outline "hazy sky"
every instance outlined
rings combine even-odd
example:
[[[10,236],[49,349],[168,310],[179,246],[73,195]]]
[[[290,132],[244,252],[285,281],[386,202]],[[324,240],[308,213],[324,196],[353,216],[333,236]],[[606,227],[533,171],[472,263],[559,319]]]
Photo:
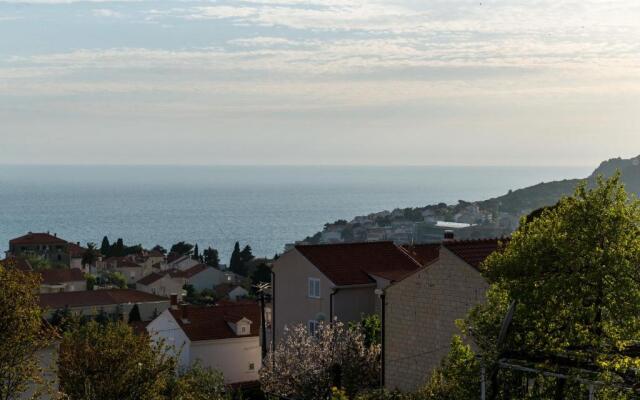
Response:
[[[592,165],[607,157],[640,155],[640,1],[568,0],[268,0],[150,1],[0,0],[0,163],[229,164],[319,164]]]

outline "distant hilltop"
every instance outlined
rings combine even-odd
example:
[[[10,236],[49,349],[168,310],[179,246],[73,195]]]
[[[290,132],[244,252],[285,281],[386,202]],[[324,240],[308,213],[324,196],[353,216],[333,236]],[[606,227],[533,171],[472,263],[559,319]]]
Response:
[[[628,193],[640,194],[640,156],[628,159],[615,158],[602,162],[588,178],[546,182],[516,190],[510,191],[505,195],[481,201],[460,201],[454,205],[442,203],[415,208],[396,209],[392,211],[384,211],[354,218],[350,221],[340,220],[325,225],[323,230],[298,242],[308,244],[390,240],[399,243],[421,243],[441,240],[445,230],[453,231],[457,238],[476,238],[497,237],[510,235],[518,226],[520,218],[539,208],[555,204],[564,196],[572,194],[579,183],[586,181],[589,186],[594,185],[597,176],[609,177],[619,171]]]

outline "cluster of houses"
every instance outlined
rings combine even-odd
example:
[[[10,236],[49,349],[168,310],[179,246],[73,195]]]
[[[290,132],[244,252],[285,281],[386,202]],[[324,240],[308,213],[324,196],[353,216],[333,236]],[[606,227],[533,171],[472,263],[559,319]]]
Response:
[[[356,217],[350,221],[341,220],[330,224],[326,224],[323,230],[315,235],[304,240],[284,246],[287,251],[297,244],[328,244],[362,242],[392,241],[396,244],[433,242],[441,239],[445,231],[454,230],[457,237],[466,239],[486,237],[500,237],[508,235],[518,227],[520,217],[508,213],[483,209],[476,203],[462,202],[453,208],[447,205],[412,209],[396,209],[392,211],[384,211]]]
[[[382,317],[383,340],[383,381],[387,389],[414,390],[422,385],[447,352],[452,336],[458,332],[454,321],[464,317],[471,307],[483,301],[488,285],[478,269],[482,262],[507,239],[455,240],[451,231],[446,231],[439,241],[426,244],[403,245],[386,240],[327,244],[299,244],[291,247],[271,264],[271,300],[267,306],[264,324],[259,303],[247,297],[247,291],[238,284],[241,278],[227,271],[203,265],[187,256],[167,256],[157,252],[145,252],[125,257],[99,259],[91,266],[78,265],[83,248],[47,233],[31,233],[11,241],[4,264],[30,270],[29,261],[22,256],[30,252],[60,262],[68,263],[69,268],[36,271],[42,275],[40,302],[48,318],[61,308],[85,315],[100,312],[115,314],[127,322],[134,305],[138,308],[141,321],[131,322],[142,332],[172,345],[183,367],[198,361],[224,372],[226,383],[236,383],[257,381],[263,353],[262,343],[272,346],[282,339],[287,326],[303,323],[312,335],[321,323],[337,320],[345,322],[358,321],[364,316],[378,314]],[[118,289],[109,287],[87,290],[84,272],[117,271],[126,276],[130,289]],[[215,305],[188,305],[183,297],[183,286],[191,284],[196,290],[211,289],[221,296]]]

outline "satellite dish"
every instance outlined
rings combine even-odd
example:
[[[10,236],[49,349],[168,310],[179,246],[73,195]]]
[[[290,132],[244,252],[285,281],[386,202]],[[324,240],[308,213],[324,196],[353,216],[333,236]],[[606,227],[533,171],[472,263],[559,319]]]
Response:
[[[498,349],[502,345],[505,339],[515,311],[516,302],[514,299],[509,306],[501,327],[497,343]]]

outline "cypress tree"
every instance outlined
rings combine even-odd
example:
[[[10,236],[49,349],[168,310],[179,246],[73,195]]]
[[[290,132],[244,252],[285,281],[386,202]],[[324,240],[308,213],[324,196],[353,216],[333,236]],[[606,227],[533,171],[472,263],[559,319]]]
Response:
[[[229,268],[232,272],[237,273],[242,269],[242,259],[241,259],[239,242],[236,242],[230,259]]]
[[[100,249],[101,254],[105,256],[109,256],[110,248],[110,244],[107,236],[105,235],[102,240],[101,246]]]

